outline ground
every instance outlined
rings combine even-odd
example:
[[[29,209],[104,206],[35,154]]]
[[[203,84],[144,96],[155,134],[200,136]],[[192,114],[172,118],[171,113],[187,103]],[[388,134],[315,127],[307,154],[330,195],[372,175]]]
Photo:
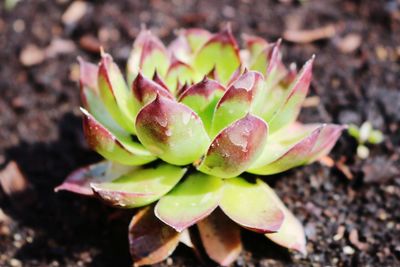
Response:
[[[4,166],[11,161],[16,161],[32,186],[25,195],[10,196],[4,188],[0,193],[0,266],[131,266],[126,236],[129,220],[134,211],[119,211],[105,206],[93,199],[82,198],[68,193],[54,193],[53,189],[75,168],[99,160],[98,156],[87,148],[82,134],[76,71],[76,56],[97,61],[99,43],[123,65],[127,58],[132,42],[139,32],[141,25],[145,24],[165,41],[171,40],[179,27],[202,27],[216,32],[227,22],[231,22],[234,34],[239,38],[241,33],[257,34],[273,42],[284,35],[283,45],[284,61],[301,64],[313,54],[317,54],[311,96],[320,96],[316,106],[312,104],[301,115],[301,120],[308,122],[318,121],[359,124],[368,119],[386,135],[383,144],[371,147],[371,156],[366,160],[360,160],[355,155],[356,142],[345,133],[330,155],[337,165],[330,167],[318,163],[266,178],[288,206],[304,224],[308,240],[307,257],[289,252],[271,243],[261,236],[243,231],[245,250],[234,266],[400,266],[400,175],[399,168],[400,136],[400,2],[395,0],[341,1],[337,0],[311,1],[282,0],[278,1],[251,0],[233,1],[158,1],[90,1],[84,17],[78,20],[63,15],[72,2],[68,0],[20,1],[11,11],[0,6],[0,165]],[[190,250],[181,246],[169,260],[158,266],[200,266],[199,262]],[[327,26],[335,31],[317,41],[292,39],[286,30],[322,29]]]

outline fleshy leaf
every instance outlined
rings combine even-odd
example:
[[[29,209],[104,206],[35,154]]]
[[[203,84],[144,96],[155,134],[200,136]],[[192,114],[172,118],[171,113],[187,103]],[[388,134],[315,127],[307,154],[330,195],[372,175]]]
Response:
[[[177,90],[178,86],[177,87],[178,82],[182,84],[187,83],[197,82],[199,79],[199,75],[197,75],[194,69],[189,65],[183,62],[176,59],[173,59],[171,64],[166,74],[166,83],[169,88],[173,93]]]
[[[222,197],[220,203],[221,208],[227,216],[237,223],[244,227],[261,233],[274,232],[278,231],[283,223],[284,217],[283,212],[274,200],[269,191],[265,189],[265,187],[262,181],[258,179],[256,183],[248,183],[245,179],[238,177],[225,180]]]
[[[221,84],[216,81],[209,79],[205,77],[202,81],[198,83],[193,85],[180,95],[179,101],[192,109],[199,115],[202,120],[204,124],[206,129],[208,129],[211,127],[211,123],[215,107],[218,101],[221,97],[225,90],[225,89]]]
[[[298,251],[305,255],[307,254],[306,247],[306,241],[305,232],[303,227],[300,221],[293,215],[276,194],[267,184],[264,184],[265,189],[269,192],[269,194],[274,200],[278,207],[283,211],[284,215],[284,220],[278,232],[274,233],[270,233],[266,234],[266,237],[278,244],[284,247]]]
[[[127,67],[128,77],[129,82],[133,80],[139,72],[139,69],[145,77],[151,79],[153,75],[156,70],[161,76],[165,76],[169,63],[169,57],[166,49],[160,40],[149,31],[150,30],[143,29],[138,36],[135,41],[130,55],[128,60]]]
[[[267,124],[261,119],[250,114],[248,114],[243,118],[238,120],[220,132],[215,138],[209,148],[206,155],[198,168],[202,172],[224,178],[229,178],[239,175],[247,169],[261,153],[266,142],[268,130]]]
[[[166,259],[175,249],[178,246],[180,238],[180,234],[170,227],[163,223],[154,216],[153,207],[147,207],[142,209],[133,217],[129,226],[129,237],[130,253],[134,262],[135,266],[150,265],[158,263]]]
[[[188,29],[184,30],[184,34],[186,37],[188,41],[190,47],[193,53],[197,52],[211,37],[212,35],[211,33],[203,29],[197,28],[190,28],[192,29]]]
[[[132,84],[132,89],[133,95],[136,103],[137,109],[134,111],[136,116],[140,108],[144,106],[153,101],[156,97],[158,95],[171,99],[174,99],[174,96],[166,89],[161,85],[155,81],[153,81],[145,77],[139,72]]]
[[[243,117],[250,111],[253,100],[258,91],[262,89],[263,83],[263,78],[261,74],[253,71],[249,71],[244,73],[237,79],[233,83],[221,98],[216,107],[212,123],[212,136],[214,136],[224,128],[236,120]]]
[[[322,129],[317,141],[308,157],[308,159],[307,163],[311,163],[328,154],[332,149],[341,135],[342,131],[346,128],[345,126],[332,124],[327,124]]]
[[[78,57],[78,61],[80,66],[80,73],[79,80],[80,86],[81,88],[86,87],[97,92],[98,92],[98,79],[97,81],[98,73],[98,66],[84,60],[80,57]]]
[[[308,92],[309,87],[311,82],[312,74],[312,66],[314,57],[306,63],[298,75],[296,79],[292,84],[288,92],[289,93],[285,101],[281,107],[277,110],[269,122],[271,133],[295,121],[300,112],[302,104]]]
[[[268,64],[262,69],[257,69],[265,74],[265,84],[261,89],[257,91],[252,108],[252,112],[257,115],[263,116],[270,111],[268,110],[274,110],[275,107],[279,107],[282,100],[276,98],[276,92],[280,88],[275,88],[278,83],[283,79],[286,74],[286,70],[280,66],[283,66],[281,61],[280,46],[281,41],[279,39],[278,42],[272,46],[272,50],[270,51],[270,55],[268,55]],[[285,98],[281,97],[285,94],[281,94],[277,96],[283,99]]]
[[[278,143],[278,147],[272,147],[270,152],[274,156],[267,156],[268,151],[265,151],[260,157],[260,161],[255,162],[254,166],[251,166],[248,172],[256,174],[267,175],[273,174],[285,171],[294,167],[309,163],[328,153],[332,148],[341,134],[343,127],[338,125],[327,125],[325,124],[318,127],[299,141],[293,145],[282,145]],[[268,145],[267,143],[266,150]]]
[[[201,75],[206,75],[213,69],[214,65],[221,83],[225,85],[228,81],[233,72],[238,68],[240,64],[240,60],[238,46],[233,36],[229,27],[226,28],[226,29],[219,33],[213,36],[198,52],[194,60],[194,68],[199,71]]]
[[[261,37],[244,34],[242,36],[247,49],[250,53],[250,63],[253,63],[257,56],[259,56],[261,52],[262,51],[266,48],[267,48],[269,44],[268,43],[265,39],[261,38]]]
[[[206,150],[209,143],[209,138],[200,119],[189,107],[157,95],[157,98],[142,109],[138,114],[136,122],[137,135],[142,144],[148,149],[166,162],[177,165],[183,165],[191,163],[199,158]]]
[[[134,124],[134,112],[135,108],[132,100],[132,96],[130,93],[126,83],[117,65],[113,61],[112,57],[107,54],[103,54],[99,67],[98,80],[99,91],[102,100],[105,106],[115,121],[126,130],[131,133],[135,133]]]
[[[192,54],[192,49],[190,45],[188,40],[185,35],[185,30],[181,30],[180,32],[179,30],[178,36],[172,41],[168,47],[168,50],[172,56],[183,62],[188,63],[190,62]]]
[[[132,141],[129,136],[124,136],[122,132],[119,133],[115,132],[113,133],[99,122],[90,114],[85,109],[81,109],[84,114],[83,119],[83,128],[86,139],[90,147],[107,159],[126,165],[141,165],[152,161],[156,158],[141,145]]]
[[[179,232],[189,227],[210,214],[219,204],[220,192],[223,183],[221,179],[200,173],[193,173],[184,182],[180,184],[165,196],[160,199],[155,208],[156,216],[165,223],[177,230]]]
[[[220,209],[216,209],[212,214],[197,223],[197,226],[199,230],[201,240],[208,256],[222,266],[228,266],[236,260],[242,250],[242,245],[240,235],[240,228],[223,213]]]
[[[72,192],[78,194],[89,196],[93,196],[93,191],[90,186],[91,183],[96,182],[105,182],[110,181],[132,170],[137,167],[132,166],[122,165],[110,162],[111,161],[104,161],[97,163],[93,164],[77,169],[70,174],[68,176],[63,183],[55,188],[55,192],[61,191],[63,190]]]
[[[91,186],[94,192],[108,204],[124,208],[131,208],[143,206],[153,202],[157,200],[172,189],[179,181],[183,176],[187,169],[167,164],[161,164],[154,168],[138,169],[126,174],[111,182],[99,183],[92,183]]]

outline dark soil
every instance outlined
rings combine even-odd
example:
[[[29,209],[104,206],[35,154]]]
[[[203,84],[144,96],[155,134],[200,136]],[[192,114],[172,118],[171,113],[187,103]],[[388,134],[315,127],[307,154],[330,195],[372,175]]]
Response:
[[[28,195],[11,196],[0,190],[0,222],[0,266],[131,266],[127,238],[127,225],[133,211],[119,211],[105,206],[96,200],[78,197],[68,193],[54,193],[53,188],[62,182],[68,173],[80,166],[97,161],[100,157],[88,150],[82,135],[76,72],[76,59],[78,55],[96,61],[99,41],[123,66],[133,41],[143,22],[164,40],[169,41],[178,27],[203,27],[215,32],[229,20],[235,34],[254,33],[273,41],[280,37],[286,29],[312,29],[333,24],[339,29],[335,37],[306,44],[283,42],[284,61],[302,63],[313,54],[317,55],[312,93],[321,97],[319,106],[305,109],[301,120],[360,124],[367,119],[384,132],[386,140],[383,144],[371,147],[371,156],[364,162],[355,157],[355,141],[345,134],[330,155],[337,162],[341,162],[340,168],[329,168],[318,163],[279,175],[267,178],[285,202],[304,224],[308,240],[308,257],[292,254],[268,241],[259,235],[244,231],[245,250],[235,266],[400,266],[400,175],[399,171],[400,131],[400,2],[395,0],[313,1],[252,1],[183,1],[92,1],[87,15],[73,25],[63,25],[61,16],[70,4],[69,0],[20,1],[14,9],[7,11],[2,6],[0,12],[0,164],[4,165],[11,160],[16,161],[34,188]],[[56,38],[72,41],[76,46],[29,68],[21,64],[20,54],[31,43],[43,50]],[[180,246],[169,262],[159,265],[188,266],[200,266],[199,262],[188,248]],[[341,45],[348,34],[354,34],[363,41],[351,51],[345,54]],[[353,176],[345,175],[342,165],[349,168]]]

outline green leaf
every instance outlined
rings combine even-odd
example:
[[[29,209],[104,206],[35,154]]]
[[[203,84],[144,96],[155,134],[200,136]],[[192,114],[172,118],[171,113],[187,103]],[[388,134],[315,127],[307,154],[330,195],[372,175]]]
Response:
[[[184,34],[186,37],[192,52],[193,53],[197,52],[211,37],[212,35],[211,33],[203,29],[197,28],[190,28],[192,29],[188,29],[184,30]]]
[[[306,97],[311,82],[312,74],[312,66],[314,59],[314,57],[304,64],[304,66],[300,72],[296,79],[292,84],[285,101],[281,107],[277,110],[269,122],[270,129],[271,133],[295,121],[300,112],[302,103]]]
[[[68,176],[61,185],[57,186],[54,190],[56,192],[63,191],[63,190],[71,192],[78,194],[89,196],[94,196],[93,191],[90,186],[91,183],[95,183],[111,181],[125,173],[126,173],[138,167],[117,164],[109,161],[103,161],[93,164],[79,168],[68,175]]]
[[[216,177],[209,176],[201,173],[193,173],[185,181],[176,187],[159,201],[156,206],[155,211],[156,216],[162,221],[180,232],[207,216],[218,206],[220,195],[220,190],[222,186],[222,180]]]
[[[291,138],[286,139],[276,139],[272,138],[272,142],[267,144],[262,154],[254,164],[249,168],[248,172],[255,174],[268,175],[282,172],[297,166],[299,166],[310,163],[327,154],[333,147],[340,136],[344,127],[339,125],[329,124],[323,124],[311,131],[315,126],[304,127],[303,132]]]
[[[138,36],[135,41],[131,52],[128,61],[127,65],[128,81],[131,82],[136,76],[140,70],[145,77],[151,79],[156,70],[161,76],[165,75],[169,65],[169,59],[167,51],[161,41],[148,30],[143,29]]]
[[[84,114],[83,119],[83,126],[84,134],[88,143],[91,148],[100,154],[105,158],[126,165],[142,165],[157,159],[152,154],[141,145],[132,141],[129,135],[125,135],[125,133],[114,127],[112,132],[104,125],[95,119],[90,113],[83,109],[81,109]]]
[[[105,106],[115,121],[128,132],[133,133],[135,132],[134,125],[134,114],[135,108],[133,103],[132,96],[122,75],[117,65],[113,61],[112,57],[108,54],[104,54],[99,66],[98,83],[100,95]]]
[[[216,106],[212,123],[212,136],[214,136],[220,132],[224,128],[233,122],[245,116],[250,111],[254,98],[259,90],[262,90],[263,82],[263,78],[260,73],[252,71],[245,71],[239,78],[235,80],[222,97]]]
[[[194,82],[198,82],[201,78],[199,75],[191,66],[176,59],[173,59],[171,64],[167,71],[165,80],[168,87],[172,92],[176,92],[178,83],[182,84],[187,83],[189,84]]]
[[[142,144],[148,149],[166,162],[177,165],[183,165],[191,163],[199,158],[205,152],[210,141],[202,123],[200,118],[188,107],[180,103],[170,100],[158,95],[156,99],[143,108],[138,114],[136,122],[137,135]]]
[[[220,203],[221,208],[227,216],[240,225],[246,228],[259,232],[265,233],[278,231],[284,220],[284,214],[277,204],[269,191],[265,189],[263,182],[259,180],[254,184],[247,182],[245,179],[238,177],[226,180],[225,180],[222,197]]]
[[[201,75],[205,75],[209,73],[215,66],[217,72],[221,83],[225,85],[234,71],[239,67],[240,63],[239,50],[236,41],[232,35],[229,27],[223,31],[215,35],[200,49],[195,57],[193,64],[195,69],[199,71]]]
[[[180,94],[179,101],[192,109],[199,115],[203,122],[206,129],[208,130],[210,129],[215,107],[217,103],[224,93],[225,89],[221,84],[216,81],[209,79],[206,76],[202,81],[188,88],[182,93]]]
[[[164,260],[173,253],[173,252],[178,245],[180,240],[180,234],[170,227],[163,223],[154,216],[153,207],[146,207],[135,214],[129,226],[129,240],[130,252],[135,266],[151,265],[154,264],[159,263]]]
[[[91,186],[94,192],[108,204],[124,208],[131,208],[143,206],[151,203],[157,200],[171,190],[179,181],[185,173],[187,169],[174,166],[167,164],[161,164],[154,168],[146,168],[135,170],[127,174],[123,175],[117,179],[111,182],[101,183],[92,183]]]
[[[206,155],[198,167],[198,170],[202,172],[224,178],[234,177],[247,170],[247,169],[260,155],[266,142],[268,128],[265,122],[257,117],[248,114],[248,115],[232,124],[220,132],[210,145]]]

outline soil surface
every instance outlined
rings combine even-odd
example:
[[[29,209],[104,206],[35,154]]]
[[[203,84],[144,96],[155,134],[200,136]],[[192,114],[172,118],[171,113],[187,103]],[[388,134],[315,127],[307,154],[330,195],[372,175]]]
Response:
[[[272,42],[284,35],[283,45],[284,61],[302,64],[313,54],[317,54],[311,96],[318,96],[302,114],[301,119],[307,122],[317,121],[360,124],[367,119],[385,133],[385,142],[371,147],[371,155],[366,161],[355,157],[356,142],[346,134],[340,140],[331,154],[336,166],[328,167],[318,163],[266,178],[288,206],[304,224],[308,240],[308,257],[288,252],[258,235],[243,230],[245,250],[234,266],[400,266],[400,176],[399,169],[400,137],[400,2],[396,0],[312,1],[281,0],[203,1],[188,0],[160,1],[88,1],[82,19],[65,14],[72,2],[68,0],[39,0],[34,1],[21,1],[13,8],[0,7],[0,165],[4,166],[11,161],[16,162],[31,185],[25,193],[13,194],[10,188],[0,189],[0,266],[131,266],[127,240],[127,226],[134,211],[121,211],[105,206],[95,199],[82,198],[68,193],[54,194],[53,190],[74,168],[100,160],[99,156],[87,148],[82,134],[77,82],[77,55],[97,62],[99,43],[112,54],[123,67],[132,43],[143,22],[165,41],[171,40],[177,27],[202,27],[216,32],[229,20],[237,38],[242,33],[257,34]],[[192,252],[180,245],[171,258],[158,266],[202,266]],[[292,34],[305,29],[322,29],[325,38],[300,31],[302,40]]]

